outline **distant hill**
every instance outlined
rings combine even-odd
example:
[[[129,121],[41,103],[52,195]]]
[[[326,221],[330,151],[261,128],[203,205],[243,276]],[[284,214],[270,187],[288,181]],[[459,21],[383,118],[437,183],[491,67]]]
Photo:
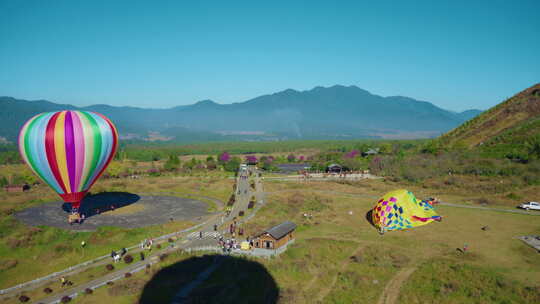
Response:
[[[290,89],[273,94],[260,96],[242,103],[220,104],[210,100],[201,101],[191,105],[174,107],[169,109],[145,109],[134,107],[117,107],[106,105],[95,105],[84,107],[56,104],[45,100],[33,101],[18,100],[10,97],[0,97],[0,136],[13,141],[23,123],[37,113],[67,109],[78,109],[99,112],[111,118],[119,129],[120,134],[124,139],[143,140],[207,141],[218,140],[273,140],[296,139],[342,139],[365,138],[415,138],[434,137],[460,124],[481,112],[477,110],[471,110],[460,113],[456,113],[439,108],[428,102],[400,96],[382,97],[368,92],[355,86],[343,86],[337,85],[330,87],[316,87],[312,90],[298,91]]]
[[[481,147],[485,150],[511,151],[514,149],[520,150],[529,142],[540,135],[540,83],[521,92],[470,120],[458,127],[445,134],[438,139],[440,143],[446,146],[456,146]]]

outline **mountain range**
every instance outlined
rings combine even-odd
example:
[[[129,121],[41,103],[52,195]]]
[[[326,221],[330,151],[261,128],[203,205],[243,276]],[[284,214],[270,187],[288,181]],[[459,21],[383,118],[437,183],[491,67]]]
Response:
[[[457,126],[481,113],[481,110],[470,110],[458,113],[442,109],[428,102],[401,96],[381,97],[355,86],[346,86],[337,85],[330,87],[316,87],[310,90],[300,91],[289,89],[276,93],[257,97],[244,102],[229,104],[219,104],[210,100],[203,100],[191,105],[186,105],[165,109],[148,109],[133,107],[119,107],[101,104],[83,107],[79,107],[67,104],[59,104],[44,100],[27,101],[8,97],[0,97],[0,139],[15,141],[19,130],[26,120],[41,112],[65,110],[82,110],[98,112],[107,116],[115,123],[123,140],[153,140],[188,142],[223,140],[274,140],[297,139],[342,139],[365,138],[418,138],[435,137]]]

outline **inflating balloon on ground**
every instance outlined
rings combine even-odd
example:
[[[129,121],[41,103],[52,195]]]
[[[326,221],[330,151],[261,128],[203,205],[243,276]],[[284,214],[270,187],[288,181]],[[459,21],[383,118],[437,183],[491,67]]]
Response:
[[[118,135],[114,124],[106,117],[98,113],[83,111],[58,111],[38,114],[26,122],[19,133],[19,150],[23,159],[33,172],[58,193],[65,202],[71,203],[72,208],[77,212],[85,195],[96,181],[100,177],[111,161],[117,149],[118,143]]]
[[[372,210],[371,217],[372,223],[383,233],[386,231],[400,230],[409,229],[428,224],[434,221],[440,221],[442,218],[435,212],[433,200],[418,200],[413,193],[404,189],[387,192],[377,203]]]

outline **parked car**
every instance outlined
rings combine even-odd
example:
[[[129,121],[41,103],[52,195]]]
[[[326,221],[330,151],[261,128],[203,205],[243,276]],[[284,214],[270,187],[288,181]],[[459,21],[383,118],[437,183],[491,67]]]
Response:
[[[531,209],[536,210],[540,210],[540,203],[536,202],[526,202],[528,203],[524,203],[518,206],[520,208],[528,210]]]

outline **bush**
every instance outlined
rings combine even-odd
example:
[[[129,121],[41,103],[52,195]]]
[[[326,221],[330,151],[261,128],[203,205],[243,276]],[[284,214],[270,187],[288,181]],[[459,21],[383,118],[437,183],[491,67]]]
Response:
[[[67,296],[65,296],[61,298],[61,303],[67,303],[71,301],[71,297]]]
[[[164,253],[165,254],[161,254],[159,257],[160,261],[164,261],[168,256],[168,255]]]
[[[239,211],[239,216],[244,216],[245,212],[244,214],[244,211]]]
[[[157,249],[161,249],[161,244],[157,244],[156,247]]]
[[[19,297],[19,301],[22,303],[28,302],[30,299],[28,296],[22,295]]]
[[[93,292],[94,291],[90,288],[86,288],[84,291],[85,294],[92,294]]]
[[[129,272],[128,272],[126,273],[125,273],[124,277],[127,278],[131,277],[133,275]]]
[[[133,258],[132,256],[128,254],[129,255],[125,255],[124,258],[123,257],[125,263],[129,264],[133,262]]]
[[[505,196],[508,198],[514,200],[520,200],[522,197],[521,196],[517,194],[512,192],[513,193],[509,193],[509,194]]]
[[[48,294],[52,293],[53,290],[50,288],[48,287],[43,290],[44,292],[44,293]]]
[[[115,285],[114,284],[114,282],[110,281],[109,280],[106,284],[109,286]]]
[[[107,264],[106,267],[106,269],[110,271],[114,270],[114,266],[111,264]]]
[[[481,205],[490,205],[491,203],[490,201],[485,198],[478,198],[477,200],[476,198],[476,203],[480,204]]]

